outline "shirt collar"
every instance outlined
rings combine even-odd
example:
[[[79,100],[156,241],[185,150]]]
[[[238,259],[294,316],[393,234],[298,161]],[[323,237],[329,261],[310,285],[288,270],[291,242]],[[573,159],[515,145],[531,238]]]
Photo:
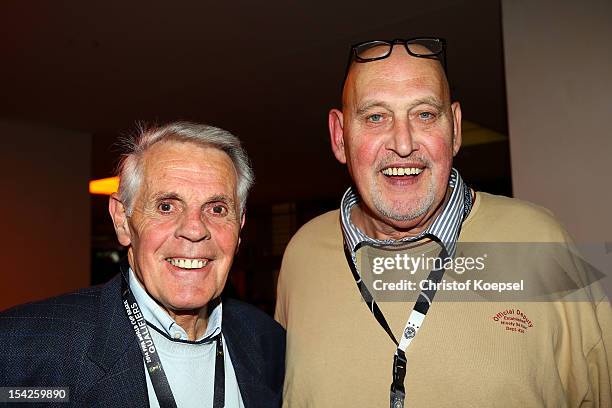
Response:
[[[156,302],[151,297],[146,291],[136,277],[130,266],[129,271],[129,286],[147,323],[154,326],[160,331],[168,336],[172,339],[188,340],[188,336],[185,330],[172,319],[164,309]],[[214,336],[221,332],[222,316],[222,302],[219,302],[213,309],[208,311],[209,315],[208,317],[207,328],[203,336],[197,339],[198,342]]]
[[[378,245],[387,245],[396,243],[417,241],[427,235],[432,235],[442,243],[451,257],[455,256],[456,245],[462,222],[470,211],[472,204],[471,192],[469,188],[463,181],[457,170],[453,168],[449,178],[449,186],[451,190],[451,195],[443,210],[424,232],[414,237],[408,237],[398,240],[379,240],[368,236],[351,222],[351,210],[361,200],[356,190],[352,187],[348,188],[341,201],[340,221],[345,242],[350,250],[354,260],[357,246],[363,242]]]

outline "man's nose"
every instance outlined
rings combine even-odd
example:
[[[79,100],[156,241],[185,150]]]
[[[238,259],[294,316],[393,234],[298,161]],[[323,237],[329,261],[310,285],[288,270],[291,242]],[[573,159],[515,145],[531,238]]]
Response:
[[[183,238],[193,242],[198,242],[206,239],[210,239],[210,231],[207,225],[205,216],[200,209],[194,209],[192,210],[188,210],[183,213],[177,228],[176,233],[177,238]]]
[[[405,157],[411,154],[415,150],[414,133],[408,120],[398,120],[394,122],[391,136],[388,142],[387,148],[394,151],[399,157]]]

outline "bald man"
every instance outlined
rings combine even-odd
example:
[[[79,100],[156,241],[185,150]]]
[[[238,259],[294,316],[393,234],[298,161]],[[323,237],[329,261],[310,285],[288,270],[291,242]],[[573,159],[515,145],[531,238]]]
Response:
[[[295,407],[432,407],[543,407],[612,406],[610,386],[610,331],[612,314],[608,300],[596,285],[577,284],[574,302],[562,302],[557,298],[533,303],[523,281],[513,278],[514,267],[487,266],[486,253],[479,258],[483,268],[459,272],[458,245],[465,243],[530,243],[569,245],[570,237],[546,209],[522,201],[471,190],[451,164],[461,145],[461,109],[458,102],[451,102],[445,71],[445,41],[433,37],[406,40],[370,41],[353,46],[345,80],[341,110],[331,109],[328,118],[332,151],[339,162],[346,165],[354,184],[345,192],[338,210],[319,216],[302,227],[287,246],[279,278],[276,318],[287,330],[287,363],[284,390],[284,406]],[[476,273],[508,291],[505,298],[492,291],[492,286],[476,287]],[[505,259],[515,263],[524,257],[506,255]],[[450,299],[442,289],[456,290]],[[544,275],[544,282],[557,281]],[[494,281],[501,276],[505,282]]]

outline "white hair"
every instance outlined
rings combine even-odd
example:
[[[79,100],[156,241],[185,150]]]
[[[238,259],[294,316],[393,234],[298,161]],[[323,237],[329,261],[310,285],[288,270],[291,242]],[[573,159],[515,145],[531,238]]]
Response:
[[[249,159],[238,138],[226,130],[207,125],[188,122],[174,122],[166,125],[147,128],[141,126],[137,135],[124,141],[128,151],[122,157],[118,166],[118,174],[120,178],[119,195],[128,215],[132,214],[134,201],[141,185],[143,172],[142,160],[144,155],[149,148],[157,143],[166,141],[179,142],[191,142],[202,146],[215,148],[224,152],[229,156],[237,172],[237,194],[239,201],[239,211],[241,215],[245,208],[248,193],[254,182],[254,176]]]

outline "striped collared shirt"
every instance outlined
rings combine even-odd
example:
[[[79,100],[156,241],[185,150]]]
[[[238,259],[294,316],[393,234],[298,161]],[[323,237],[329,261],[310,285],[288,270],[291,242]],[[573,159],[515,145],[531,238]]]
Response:
[[[428,235],[433,235],[444,245],[446,250],[451,257],[455,257],[456,244],[462,223],[469,213],[472,205],[471,189],[464,183],[457,170],[453,168],[449,178],[449,186],[451,190],[451,195],[443,210],[426,230],[417,236],[404,238],[400,240],[380,240],[367,236],[353,224],[350,217],[352,208],[360,201],[360,197],[353,187],[349,187],[342,198],[340,221],[345,242],[351,253],[354,264],[357,246],[363,242],[379,246],[417,241]]]

